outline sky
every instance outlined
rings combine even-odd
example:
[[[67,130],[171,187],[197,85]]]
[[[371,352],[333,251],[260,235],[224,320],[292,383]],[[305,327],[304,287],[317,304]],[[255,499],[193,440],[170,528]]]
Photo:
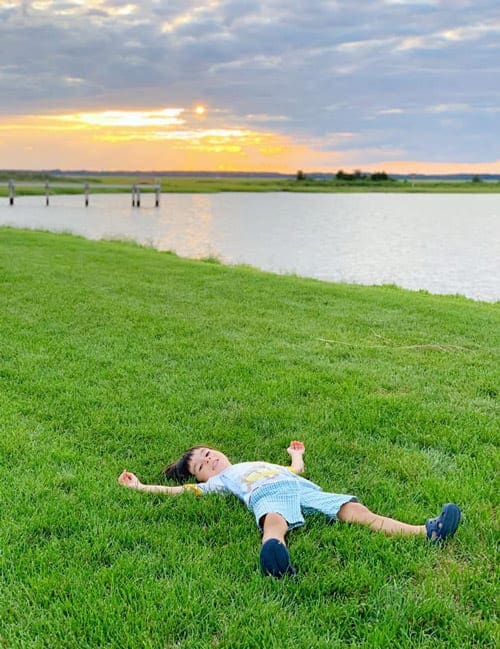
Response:
[[[175,170],[297,172],[356,170],[401,173],[500,173],[500,3],[496,0],[355,0],[139,0],[0,0],[0,169]]]

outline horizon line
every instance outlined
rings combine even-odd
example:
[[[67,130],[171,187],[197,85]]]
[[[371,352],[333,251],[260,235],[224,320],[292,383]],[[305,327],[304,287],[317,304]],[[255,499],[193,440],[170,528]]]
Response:
[[[135,174],[146,175],[166,175],[170,174],[180,176],[210,175],[215,176],[256,176],[295,177],[300,170],[296,172],[264,171],[254,170],[239,171],[223,170],[208,170],[200,169],[196,170],[156,169],[144,170],[134,169],[128,170],[124,169],[98,170],[82,168],[78,169],[44,168],[0,168],[0,173],[35,173],[66,174],[107,175],[131,175]],[[469,176],[485,176],[500,177],[500,172],[488,172],[466,171],[442,173],[430,172],[396,172],[385,172],[388,176],[421,177],[444,177]],[[349,173],[340,167],[337,171],[303,171],[305,176],[335,176],[340,170]],[[384,168],[376,171],[371,170],[365,171],[357,168],[354,172],[359,170],[361,174],[370,174],[384,172]]]

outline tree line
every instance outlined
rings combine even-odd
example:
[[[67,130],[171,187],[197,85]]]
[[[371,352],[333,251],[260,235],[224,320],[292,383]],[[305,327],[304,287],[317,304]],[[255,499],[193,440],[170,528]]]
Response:
[[[347,173],[340,169],[335,175],[335,180],[341,182],[372,181],[376,182],[385,181],[394,181],[385,171],[376,172],[369,174],[364,174],[361,170],[356,170],[352,173]],[[302,170],[298,170],[296,177],[297,181],[315,180],[314,178],[306,175]]]

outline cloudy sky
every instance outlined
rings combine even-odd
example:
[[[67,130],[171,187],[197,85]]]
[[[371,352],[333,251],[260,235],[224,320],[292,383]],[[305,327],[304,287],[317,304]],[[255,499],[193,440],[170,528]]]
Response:
[[[463,171],[500,173],[500,3],[496,0],[204,0],[37,0],[0,0],[0,168],[48,169],[237,170],[294,171],[381,170],[396,172],[446,172]]]

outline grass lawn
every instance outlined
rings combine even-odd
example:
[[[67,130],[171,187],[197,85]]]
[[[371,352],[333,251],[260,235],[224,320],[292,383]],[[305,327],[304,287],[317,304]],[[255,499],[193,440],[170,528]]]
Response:
[[[90,647],[227,649],[393,647],[496,647],[499,638],[494,597],[498,596],[495,552],[498,539],[498,384],[500,319],[498,305],[382,287],[336,285],[186,259],[125,243],[86,241],[77,237],[0,228],[0,647],[21,649]],[[218,446],[234,461],[258,458],[286,464],[286,447],[292,438],[305,441],[307,476],[328,490],[354,493],[373,510],[417,524],[438,513],[443,502],[456,501],[465,515],[454,541],[438,549],[419,538],[388,538],[357,526],[328,525],[318,516],[290,535],[289,547],[299,573],[296,579],[275,580],[261,576],[258,564],[259,536],[251,514],[233,497],[155,496],[124,489],[115,482],[122,469],[134,470],[144,482],[158,482],[161,467],[194,443]]]

